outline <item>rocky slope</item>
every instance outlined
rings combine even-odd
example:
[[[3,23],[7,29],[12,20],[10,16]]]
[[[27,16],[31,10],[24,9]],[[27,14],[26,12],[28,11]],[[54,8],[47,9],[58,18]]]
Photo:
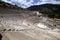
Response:
[[[2,34],[3,37],[1,38],[4,40],[60,40],[60,21],[58,21],[54,19],[52,19],[36,11],[19,11],[11,9],[4,9],[4,12],[2,11],[3,9],[1,9],[0,12],[0,32],[4,32]],[[7,10],[8,10],[8,11],[7,12]],[[43,38],[42,39],[42,37],[43,37]]]

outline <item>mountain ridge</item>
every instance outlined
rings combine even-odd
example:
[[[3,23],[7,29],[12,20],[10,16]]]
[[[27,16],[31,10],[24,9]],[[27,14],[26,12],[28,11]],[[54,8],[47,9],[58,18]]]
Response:
[[[12,5],[8,3],[1,1],[0,2],[0,8],[8,8],[13,9],[17,9],[21,10],[19,9],[23,10],[24,10],[24,9],[15,5]]]
[[[52,4],[44,4],[42,5],[35,5],[28,8],[27,9],[31,11],[40,11],[38,12],[45,14],[49,14],[47,15],[51,17],[52,16],[60,18],[60,5]]]

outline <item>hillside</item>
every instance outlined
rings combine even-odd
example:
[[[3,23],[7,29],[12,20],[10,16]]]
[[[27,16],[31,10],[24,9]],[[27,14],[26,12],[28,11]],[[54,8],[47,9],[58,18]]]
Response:
[[[54,17],[53,15],[54,15],[54,12],[55,14],[60,11],[60,9],[58,7],[57,8],[55,7],[55,9],[53,9],[54,7],[53,8],[52,7],[50,7],[50,4],[48,8],[46,5],[44,6],[44,5],[42,6],[40,6],[36,8],[35,7],[32,7],[32,8],[27,8],[27,10],[25,10],[21,8],[16,6],[16,5],[14,6],[9,4],[8,3],[0,2],[0,40],[60,40],[60,20],[53,19],[43,15],[43,14],[40,13],[39,12],[45,13],[44,14],[47,14],[50,15],[50,17],[51,17],[51,15]],[[19,9],[19,10],[15,10],[15,9]],[[32,11],[29,11],[31,9]],[[41,15],[38,15],[38,14],[41,14]],[[38,13],[37,11],[39,11]],[[46,6],[46,7],[45,7]],[[35,9],[34,8],[35,8]],[[33,9],[34,9],[34,10]],[[57,10],[57,11],[56,11]],[[55,12],[56,11],[56,12]]]
[[[15,5],[13,5],[0,1],[0,8],[6,8],[15,9],[24,10],[24,9]]]
[[[47,4],[39,5],[35,5],[30,7],[26,9],[24,9],[15,5],[13,5],[0,1],[0,9],[3,8],[15,9],[20,10],[24,10],[35,11],[39,11],[40,13],[47,14],[48,17],[52,18],[56,17],[54,18],[60,18],[60,5]]]
[[[60,5],[47,4],[42,4],[44,5],[38,5],[32,6],[26,9],[33,11],[38,11],[44,14],[46,14],[50,17],[53,17],[60,18]]]

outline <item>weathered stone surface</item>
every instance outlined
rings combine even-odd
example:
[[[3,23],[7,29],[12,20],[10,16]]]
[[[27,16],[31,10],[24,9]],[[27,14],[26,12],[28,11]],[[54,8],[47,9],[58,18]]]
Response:
[[[44,17],[42,14],[40,17],[38,16],[36,11],[25,11],[21,12],[17,11],[15,14],[15,11],[6,11],[5,9],[5,12],[2,12],[1,10],[0,15],[0,28],[1,32],[3,32],[2,34],[3,38],[1,39],[6,40],[60,40],[60,21],[57,21],[53,19],[51,19],[47,17]],[[5,31],[6,32],[4,32],[4,31]]]

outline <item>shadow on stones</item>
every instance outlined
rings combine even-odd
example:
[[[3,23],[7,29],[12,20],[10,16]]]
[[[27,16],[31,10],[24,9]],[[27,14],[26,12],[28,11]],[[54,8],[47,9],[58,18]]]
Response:
[[[0,33],[0,40],[2,40],[2,35]]]

